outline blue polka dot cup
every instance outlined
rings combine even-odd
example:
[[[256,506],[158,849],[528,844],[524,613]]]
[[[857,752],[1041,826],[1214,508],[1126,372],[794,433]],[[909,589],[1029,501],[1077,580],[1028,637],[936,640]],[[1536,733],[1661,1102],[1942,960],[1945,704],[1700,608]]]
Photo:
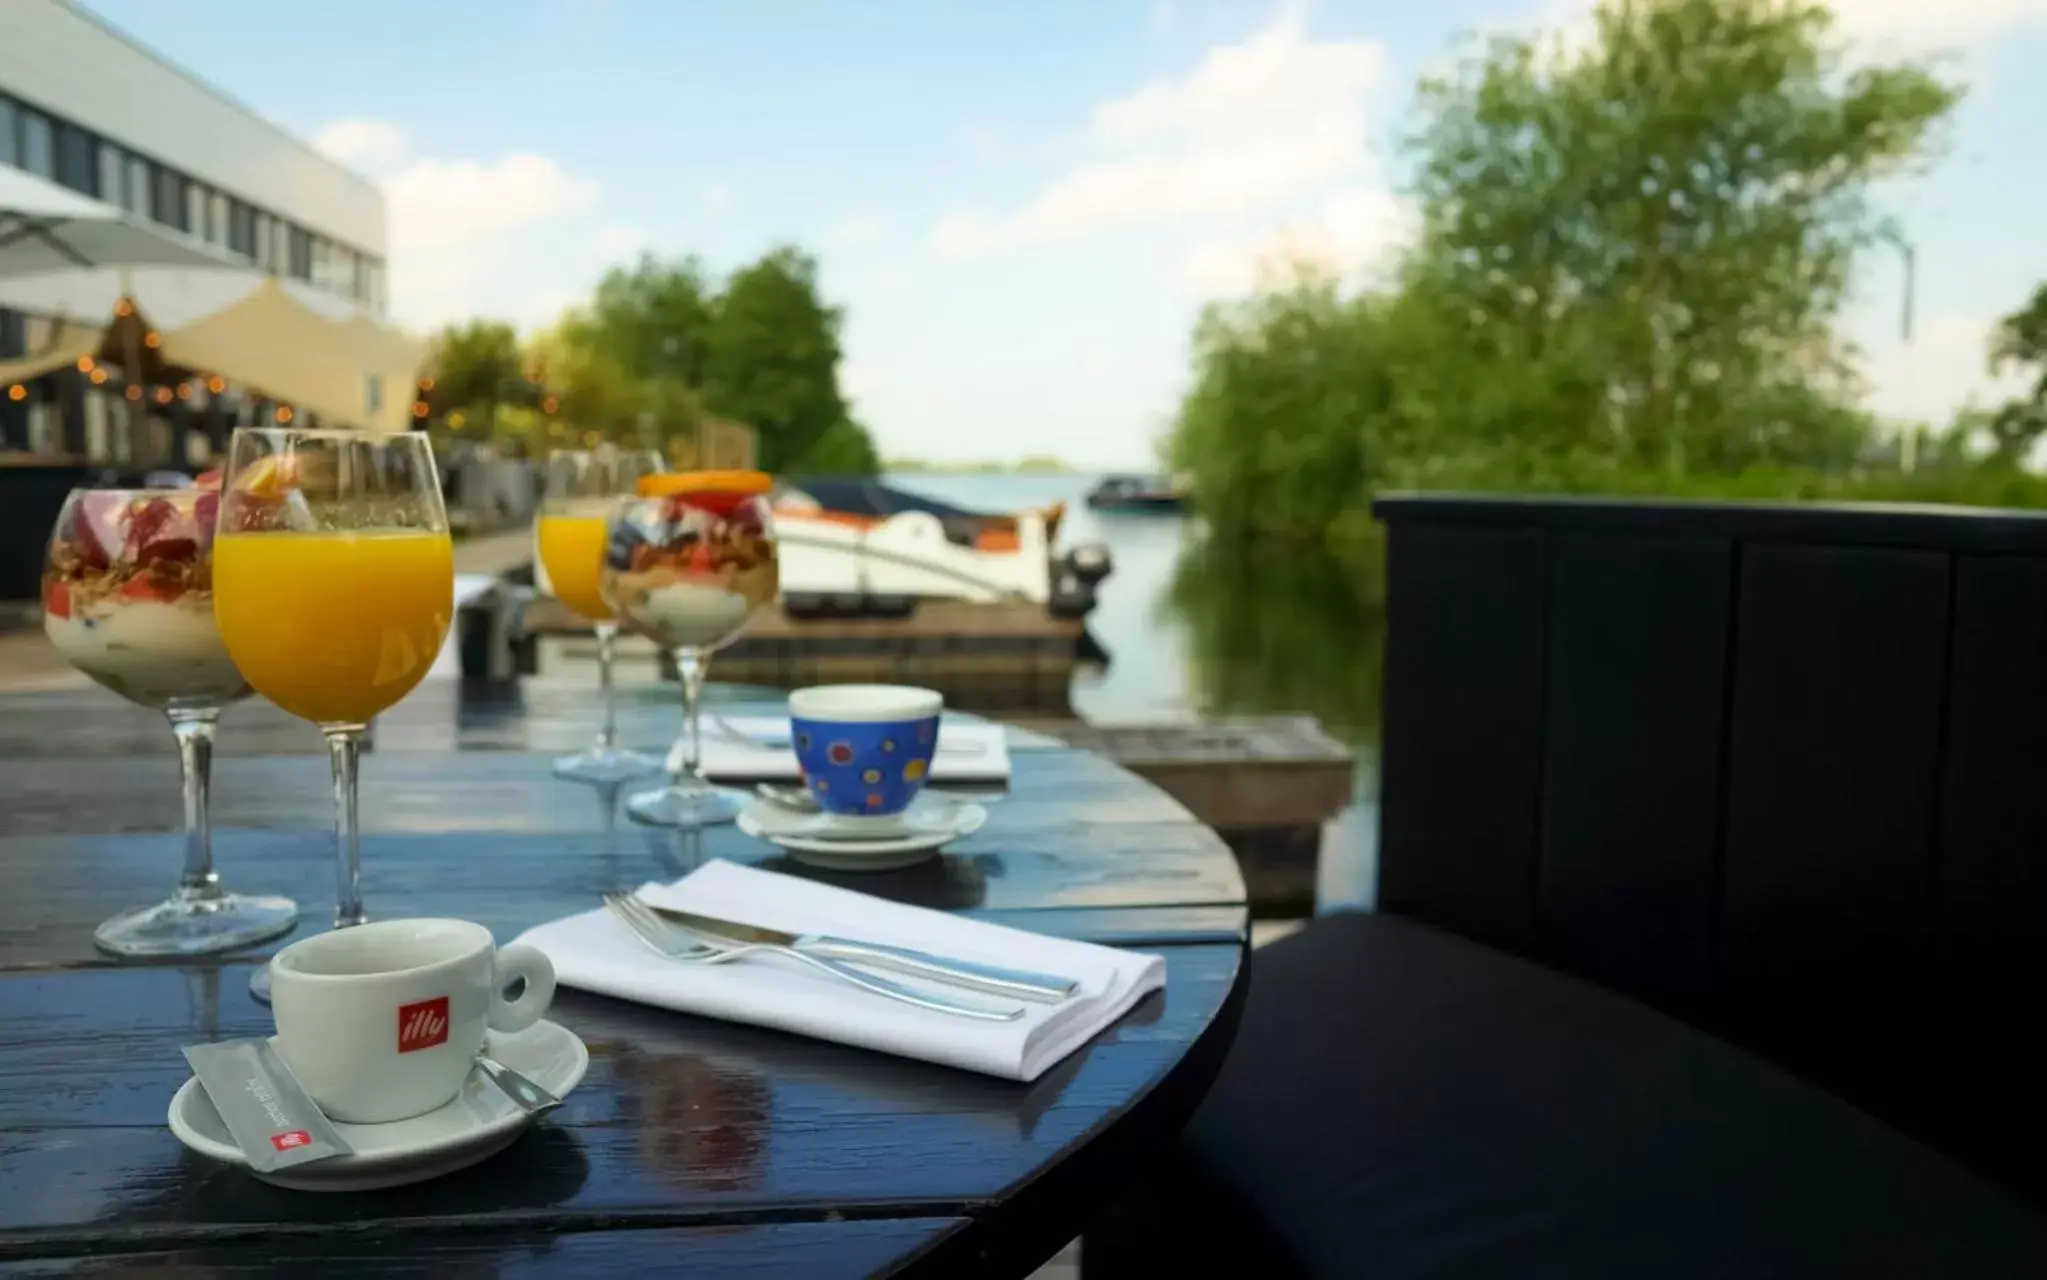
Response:
[[[846,684],[799,689],[790,695],[792,738],[805,783],[824,811],[836,819],[835,825],[884,830],[900,827],[900,816],[926,782],[937,746],[943,698],[937,691],[905,686]]]

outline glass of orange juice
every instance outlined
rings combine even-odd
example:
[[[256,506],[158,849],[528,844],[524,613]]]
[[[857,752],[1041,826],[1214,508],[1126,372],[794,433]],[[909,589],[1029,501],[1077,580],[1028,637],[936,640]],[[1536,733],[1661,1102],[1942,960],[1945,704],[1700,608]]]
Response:
[[[602,718],[595,743],[587,751],[555,760],[554,773],[564,778],[605,787],[662,771],[660,760],[617,746],[613,689],[613,665],[618,622],[599,589],[608,518],[617,498],[634,494],[640,477],[664,469],[659,452],[621,449],[606,445],[590,451],[557,451],[549,456],[543,474],[543,498],[535,528],[536,556],[548,590],[565,606],[591,623],[598,642],[599,678]]]
[[[228,653],[250,685],[281,708],[318,725],[329,746],[337,805],[337,928],[363,923],[357,817],[357,775],[360,739],[371,719],[407,695],[432,667],[450,627],[453,610],[453,549],[435,464],[425,436],[415,433],[381,436],[352,431],[239,429],[233,434],[214,547],[214,616]]]

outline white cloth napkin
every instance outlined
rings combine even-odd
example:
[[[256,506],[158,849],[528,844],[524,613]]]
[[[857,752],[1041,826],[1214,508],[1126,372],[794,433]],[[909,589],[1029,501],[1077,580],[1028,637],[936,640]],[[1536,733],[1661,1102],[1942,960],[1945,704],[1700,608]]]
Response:
[[[724,716],[721,724],[713,721],[711,711],[707,710],[703,727],[701,762],[704,773],[713,778],[767,779],[800,777],[800,770],[792,747],[767,747],[737,740],[742,737],[759,741],[787,742],[791,735],[790,721],[784,717]],[[999,724],[967,724],[943,722],[930,774],[932,781],[1005,781],[1010,777],[1011,765],[1004,728]]]
[[[1079,994],[1058,1005],[1024,1003],[1025,1016],[1012,1022],[981,1021],[929,1011],[855,989],[797,961],[768,955],[708,966],[662,960],[604,908],[534,927],[517,940],[545,951],[563,984],[619,998],[720,1019],[755,1024],[1021,1081],[1031,1081],[1127,1012],[1143,995],[1164,985],[1164,958],[1060,939],[892,902],[814,882],[714,859],[674,884],[644,884],[637,893],[649,903],[790,932],[821,932],[1066,976],[1081,983]],[[993,999],[889,973],[884,977],[971,1000]]]

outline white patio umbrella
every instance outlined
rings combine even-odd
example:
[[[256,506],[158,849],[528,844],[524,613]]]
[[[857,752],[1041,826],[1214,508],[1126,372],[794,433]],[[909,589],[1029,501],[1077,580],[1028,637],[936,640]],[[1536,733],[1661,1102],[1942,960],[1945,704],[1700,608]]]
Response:
[[[95,268],[158,267],[245,267],[217,248],[9,166],[0,166],[0,280]]]

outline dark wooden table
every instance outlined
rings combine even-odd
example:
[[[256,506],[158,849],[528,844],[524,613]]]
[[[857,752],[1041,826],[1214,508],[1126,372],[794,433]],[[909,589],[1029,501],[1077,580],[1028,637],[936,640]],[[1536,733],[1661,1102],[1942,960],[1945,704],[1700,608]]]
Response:
[[[1031,1086],[564,990],[551,1013],[590,1044],[592,1069],[566,1106],[497,1158],[436,1182],[392,1191],[332,1196],[285,1192],[185,1152],[165,1126],[167,1101],[187,1073],[180,1045],[268,1032],[269,1015],[245,994],[253,955],[206,963],[117,963],[93,950],[91,927],[114,910],[162,897],[178,872],[176,764],[162,720],[97,690],[0,697],[0,1275],[159,1271],[466,1276],[685,1270],[697,1275],[1023,1274],[1084,1228],[1201,1098],[1228,1044],[1240,996],[1247,916],[1244,885],[1224,844],[1163,793],[1100,758],[1013,730],[1013,788],[981,832],[919,868],[853,877],[811,871],[729,827],[690,837],[617,821],[612,796],[551,778],[551,757],[584,746],[593,727],[591,691],[579,681],[485,688],[433,682],[381,719],[363,766],[364,881],[372,916],[459,915],[485,922],[500,937],[591,904],[602,889],[679,876],[709,857],[724,857],[1045,932],[1166,954],[1168,987]],[[315,731],[255,702],[225,717],[215,769],[216,861],[229,887],[288,892],[302,904],[301,937],[332,913],[332,857],[327,761]],[[673,686],[628,690],[622,720],[628,742],[658,748],[678,720]]]

